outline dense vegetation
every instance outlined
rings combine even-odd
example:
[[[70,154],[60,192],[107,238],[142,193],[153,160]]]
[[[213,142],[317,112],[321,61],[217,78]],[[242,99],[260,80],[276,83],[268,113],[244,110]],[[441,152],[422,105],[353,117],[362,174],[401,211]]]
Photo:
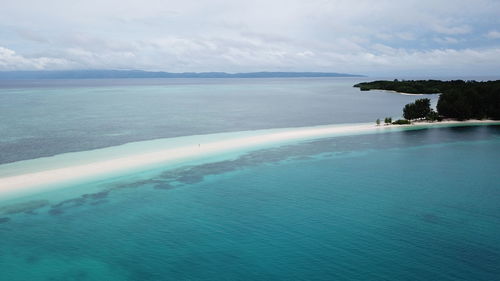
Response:
[[[483,82],[465,82],[461,88],[453,88],[441,94],[437,106],[438,114],[448,117],[460,119],[479,119],[488,118],[498,120],[500,119],[500,80],[495,81]]]
[[[378,90],[389,90],[403,93],[418,94],[429,94],[442,93],[450,89],[460,87],[465,82],[461,80],[448,81],[432,80],[400,80],[402,81],[397,80],[391,81],[384,81],[382,80],[370,82],[365,82],[354,85],[354,87],[358,87],[361,91]]]
[[[427,117],[427,115],[429,115],[431,111],[430,103],[430,99],[426,98],[424,99],[419,99],[414,102],[415,103],[406,104],[404,108],[403,109],[403,117],[408,120],[419,119],[423,119]]]
[[[407,125],[411,124],[411,122],[405,119],[399,119],[393,122],[392,123],[392,124],[397,125]]]
[[[437,113],[432,111],[427,113],[423,118],[423,112],[417,112],[421,105],[410,104],[406,106],[404,111],[408,111],[408,119],[417,119],[424,118],[436,120],[440,116],[446,118],[455,118],[460,120],[469,119],[482,119],[486,118],[500,120],[500,80],[483,82],[456,80],[450,81],[428,80],[417,80],[401,81],[395,80],[393,81],[379,81],[360,83],[353,86],[363,91],[374,90],[391,90],[406,93],[418,94],[441,93],[437,106]]]

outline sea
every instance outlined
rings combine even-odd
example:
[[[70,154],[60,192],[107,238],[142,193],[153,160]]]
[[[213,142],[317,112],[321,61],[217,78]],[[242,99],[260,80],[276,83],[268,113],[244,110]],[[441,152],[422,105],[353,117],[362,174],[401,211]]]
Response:
[[[42,191],[12,200],[0,200],[0,281],[67,280],[145,281],[150,280],[451,280],[500,281],[500,125],[450,126],[409,129],[311,139],[277,144],[174,165],[162,165],[98,179],[71,183],[56,190]],[[139,144],[180,137],[185,141],[204,135],[225,136],[220,133],[257,132],[268,129],[307,127],[336,124],[374,123],[377,118],[400,118],[403,105],[426,96],[436,105],[438,95],[412,96],[383,91],[362,92],[351,86],[374,78],[351,78],[184,79],[0,80],[0,173],[15,164],[22,171],[24,164],[37,159],[60,159],[61,155],[76,155],[80,158],[93,157],[95,151],[110,151],[124,145]]]

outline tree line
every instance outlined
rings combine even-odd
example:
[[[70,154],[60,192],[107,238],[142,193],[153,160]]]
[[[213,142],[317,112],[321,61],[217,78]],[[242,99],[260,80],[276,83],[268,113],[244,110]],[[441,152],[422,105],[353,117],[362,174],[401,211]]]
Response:
[[[430,109],[430,99],[420,99],[410,104],[406,105],[403,111],[404,117],[409,120],[418,119],[428,119],[435,120],[439,118],[453,118],[461,120],[472,119],[500,119],[500,80],[483,82],[473,81],[454,80],[450,81],[428,80],[412,80],[404,81],[395,80],[393,81],[379,81],[360,83],[353,86],[363,91],[374,90],[391,90],[406,93],[420,94],[441,93],[438,100],[436,112]]]

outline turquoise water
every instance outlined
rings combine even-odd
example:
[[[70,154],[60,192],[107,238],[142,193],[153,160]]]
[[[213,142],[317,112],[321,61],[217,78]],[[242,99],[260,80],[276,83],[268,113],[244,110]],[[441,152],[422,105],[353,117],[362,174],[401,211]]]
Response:
[[[235,159],[178,168],[173,170],[163,168],[84,185],[91,193],[61,201],[55,200],[53,194],[39,194],[22,203],[0,209],[0,280],[323,280],[500,280],[500,126],[472,126],[337,137],[266,149],[248,153]]]

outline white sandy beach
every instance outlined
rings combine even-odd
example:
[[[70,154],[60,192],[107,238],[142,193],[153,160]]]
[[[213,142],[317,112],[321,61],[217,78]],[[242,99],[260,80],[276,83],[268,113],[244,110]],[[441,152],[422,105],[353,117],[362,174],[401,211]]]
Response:
[[[407,127],[420,128],[463,124],[467,125],[500,123],[487,120],[461,122],[455,121],[447,121],[436,123],[418,123],[414,125],[399,126],[395,125],[356,124],[352,125],[339,125],[271,130],[255,131],[255,135],[248,135],[211,141],[204,143],[191,143],[184,145],[166,146],[153,151],[109,159],[78,165],[68,165],[61,162],[59,167],[54,167],[44,170],[0,177],[0,198],[9,198],[21,194],[35,193],[40,190],[45,190],[47,186],[59,184],[70,181],[101,176],[111,173],[115,174],[144,166],[162,163],[166,164],[196,158],[201,158],[220,153],[268,145],[340,135],[358,134],[389,131]]]
[[[371,90],[374,91],[381,91],[391,93],[403,95],[410,96],[417,96],[434,95],[438,95],[441,93],[436,93],[420,94],[410,93],[400,92],[392,90]]]

